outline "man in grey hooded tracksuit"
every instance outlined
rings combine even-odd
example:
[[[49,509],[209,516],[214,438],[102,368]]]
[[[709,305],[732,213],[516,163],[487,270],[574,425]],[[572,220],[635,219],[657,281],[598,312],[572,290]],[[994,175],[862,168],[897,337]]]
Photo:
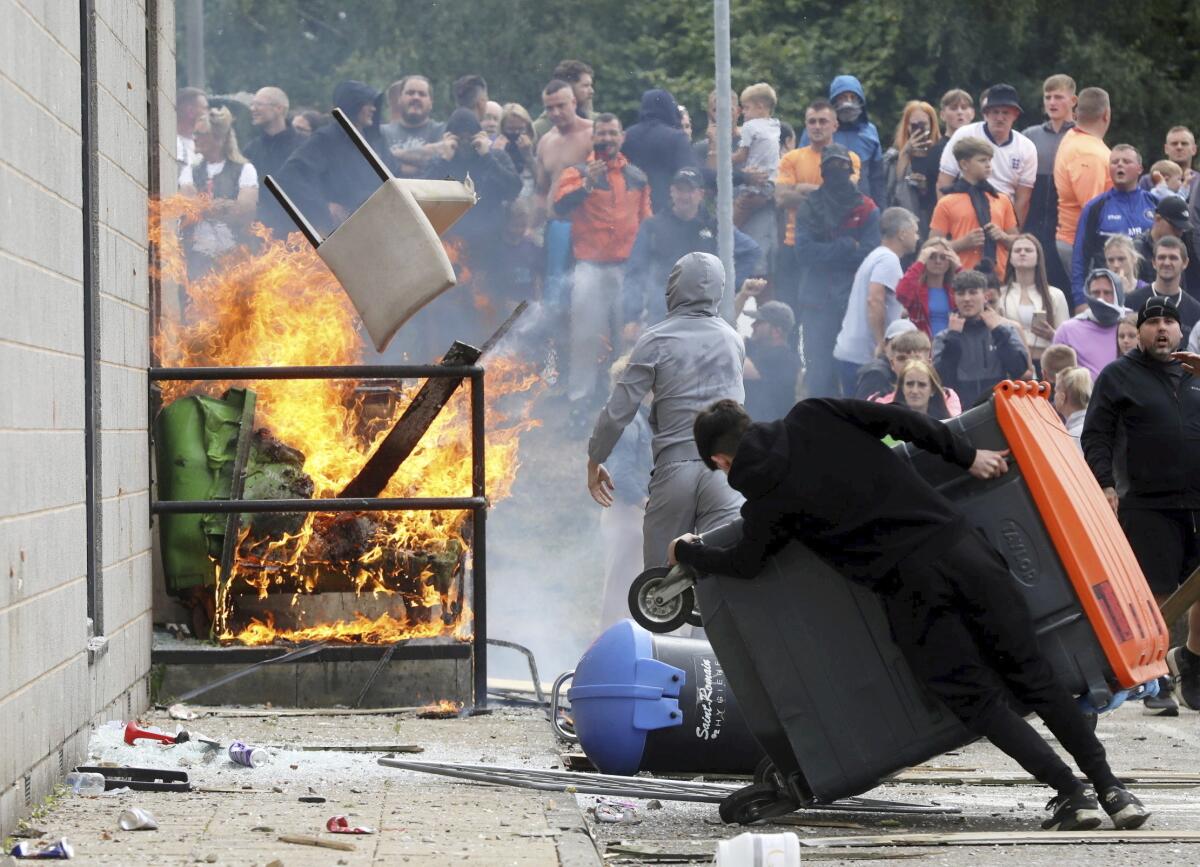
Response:
[[[708,469],[698,454],[691,429],[698,412],[720,399],[745,400],[742,374],[745,352],[741,336],[717,314],[725,283],[724,269],[718,257],[697,251],[682,256],[673,267],[666,286],[667,317],[644,332],[633,348],[628,365],[599,416],[588,446],[588,485],[594,499],[606,508],[612,501],[613,482],[603,464],[647,393],[652,393],[650,424],[653,434],[654,462],[643,528],[643,568],[667,565],[667,545],[679,535],[712,529],[736,518],[743,498],[729,487],[724,474]]]

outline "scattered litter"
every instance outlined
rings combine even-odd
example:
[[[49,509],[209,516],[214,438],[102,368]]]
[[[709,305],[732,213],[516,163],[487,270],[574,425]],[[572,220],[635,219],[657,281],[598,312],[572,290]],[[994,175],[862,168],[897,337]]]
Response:
[[[102,773],[73,771],[66,776],[65,785],[74,795],[87,796],[96,796],[104,793],[106,786],[106,779]]]
[[[270,757],[266,750],[248,745],[240,741],[233,741],[228,748],[228,757],[236,764],[250,768],[256,768],[269,762]]]
[[[147,830],[158,830],[156,818],[144,808],[133,807],[125,810],[120,813],[118,821],[119,827],[124,831]]]
[[[184,792],[192,790],[187,772],[153,768],[123,767],[116,768],[97,766],[78,766],[75,771],[103,775],[107,790],[104,794],[113,795],[122,790]]]
[[[168,709],[168,715],[173,719],[186,721],[190,721],[198,718],[199,714],[192,710],[182,703],[172,704]]]
[[[597,822],[608,824],[637,824],[642,821],[635,804],[631,802],[611,799],[601,799],[595,806],[589,809],[595,818]]]
[[[656,799],[652,799],[647,802],[645,806],[647,810],[658,810],[663,809],[663,805],[660,800]]]
[[[800,843],[796,834],[790,832],[771,834],[760,834],[748,832],[718,843],[715,860],[717,867],[777,867],[797,867],[801,864]]]
[[[39,847],[37,843],[26,840],[18,842],[9,853],[13,858],[24,859],[68,860],[74,857],[74,848],[66,838],[62,838],[54,843],[46,846]]]
[[[288,834],[278,836],[277,839],[282,842],[333,849],[343,851],[357,851],[357,845],[352,842],[324,838],[316,835],[300,835]]]
[[[308,794],[299,797],[298,801],[305,803],[325,803],[328,799],[311,787],[308,787]]]
[[[256,832],[273,833],[275,829],[271,826],[259,825],[251,828],[251,832]]]
[[[136,720],[130,720],[126,725],[124,731],[124,740],[127,745],[134,746],[137,740],[150,740],[172,745],[187,742],[191,736],[184,728],[179,728],[176,734],[172,736],[152,729],[143,729],[138,727]]]
[[[364,826],[351,826],[348,817],[341,815],[336,815],[328,819],[326,823],[326,828],[329,832],[341,834],[357,834],[366,835],[375,833],[375,829]]]

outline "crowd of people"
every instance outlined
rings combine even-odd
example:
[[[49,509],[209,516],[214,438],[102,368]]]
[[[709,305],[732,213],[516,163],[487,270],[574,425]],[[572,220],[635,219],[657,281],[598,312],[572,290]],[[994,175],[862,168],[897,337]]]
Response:
[[[1200,260],[1194,239],[1200,195],[1194,134],[1182,124],[1166,131],[1161,159],[1123,143],[1105,143],[1115,108],[1107,92],[1056,73],[1044,80],[1039,113],[1010,84],[993,83],[976,99],[963,88],[906,103],[889,142],[881,138],[859,79],[838,74],[825,95],[781,94],[765,81],[732,93],[735,275],[714,266],[718,232],[713,213],[717,163],[717,93],[708,96],[706,130],[694,137],[691,116],[666,89],[646,90],[635,123],[626,129],[617,113],[599,111],[596,73],[582,60],[561,61],[532,107],[496,100],[481,75],[465,75],[452,84],[454,104],[441,111],[428,78],[410,73],[381,91],[357,81],[340,82],[332,98],[397,177],[471,180],[480,201],[451,231],[475,287],[490,303],[444,306],[441,325],[451,336],[478,337],[473,320],[486,307],[499,319],[521,299],[537,300],[565,378],[558,390],[580,435],[598,418],[589,446],[589,488],[607,506],[615,490],[638,493],[625,504],[644,511],[644,566],[665,563],[665,540],[726,520],[740,500],[699,461],[690,429],[697,410],[722,397],[746,404],[753,419],[781,419],[800,397],[853,398],[908,407],[938,420],[953,417],[979,403],[1004,379],[1037,378],[1052,383],[1055,405],[1112,503],[1156,594],[1168,594],[1199,562],[1200,475],[1191,472],[1200,415],[1200,391],[1174,352],[1200,348]],[[281,233],[295,228],[258,184],[272,174],[322,234],[328,234],[377,188],[378,178],[341,129],[322,112],[291,109],[284,89],[264,85],[248,106],[258,136],[241,151],[228,108],[210,108],[205,92],[184,87],[177,101],[180,188],[214,200],[204,221],[187,229],[189,266],[199,273],[247,238],[254,219]],[[1171,651],[1184,705],[1200,709],[1200,613],[1192,611],[1189,644]],[[620,462],[628,471],[615,477],[604,466],[624,432],[652,455]],[[727,277],[746,339],[716,315]],[[1150,709],[1178,714],[1168,682]],[[779,117],[781,100],[797,110],[795,128]]]

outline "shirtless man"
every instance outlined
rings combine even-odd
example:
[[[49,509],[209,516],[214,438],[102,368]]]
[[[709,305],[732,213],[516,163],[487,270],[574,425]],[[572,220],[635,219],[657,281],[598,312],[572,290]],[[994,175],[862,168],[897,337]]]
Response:
[[[592,152],[592,121],[579,116],[576,111],[577,102],[572,86],[564,81],[556,79],[549,82],[543,92],[543,103],[547,116],[554,125],[538,142],[536,151],[535,180],[538,194],[544,200],[553,188],[561,171],[568,166],[586,163]]]

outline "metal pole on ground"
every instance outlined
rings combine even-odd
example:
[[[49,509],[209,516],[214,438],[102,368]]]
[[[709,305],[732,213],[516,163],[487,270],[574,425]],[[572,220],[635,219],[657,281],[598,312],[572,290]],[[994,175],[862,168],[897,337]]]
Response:
[[[730,0],[713,0],[717,142],[717,202],[718,252],[726,272],[726,289],[721,304],[721,315],[731,322],[733,321],[733,297],[736,291],[734,283],[732,180],[732,120],[730,54]]]

